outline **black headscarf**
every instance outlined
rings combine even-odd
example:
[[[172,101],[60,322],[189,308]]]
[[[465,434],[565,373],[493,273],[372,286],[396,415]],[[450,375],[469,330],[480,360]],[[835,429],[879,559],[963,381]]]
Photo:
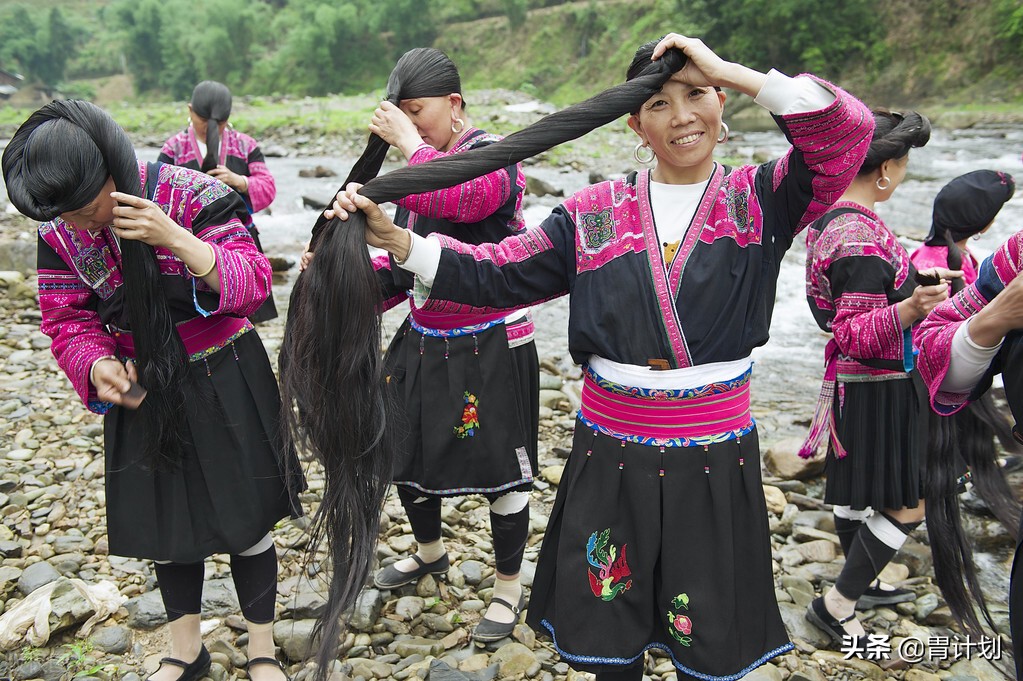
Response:
[[[1015,187],[1014,177],[1006,173],[990,170],[977,170],[954,178],[940,190],[934,201],[931,230],[925,242],[929,246],[946,246],[945,232],[954,244],[978,233],[990,224],[1006,202],[1013,196]]]
[[[207,172],[219,165],[219,152],[220,140],[219,125],[228,120],[232,107],[232,96],[230,90],[224,85],[218,82],[206,80],[199,83],[194,88],[190,104],[194,113],[207,121],[207,127],[205,143],[207,148],[205,157],[202,162],[201,171]]]

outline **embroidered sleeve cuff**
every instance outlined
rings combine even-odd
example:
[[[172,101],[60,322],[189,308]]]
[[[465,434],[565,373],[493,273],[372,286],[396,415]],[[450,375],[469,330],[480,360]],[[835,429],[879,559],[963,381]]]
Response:
[[[969,336],[967,322],[959,326],[953,337],[950,350],[949,368],[940,386],[940,391],[948,393],[969,393],[976,385],[984,375],[993,359],[1001,347],[1001,343],[997,346],[990,348],[985,348],[976,344]]]
[[[836,95],[807,76],[790,77],[772,68],[767,75],[767,79],[754,101],[776,115],[788,115],[815,111],[825,108],[835,101]]]
[[[411,251],[407,260],[398,266],[416,275],[418,280],[427,288],[432,286],[439,265],[442,248],[439,242],[435,239],[426,238],[411,232],[413,243]]]

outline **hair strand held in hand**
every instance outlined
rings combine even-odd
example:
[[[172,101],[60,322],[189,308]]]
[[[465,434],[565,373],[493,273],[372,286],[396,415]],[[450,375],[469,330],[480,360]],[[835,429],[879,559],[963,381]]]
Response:
[[[389,483],[394,450],[387,440],[400,431],[389,417],[381,356],[378,308],[382,296],[365,245],[365,215],[357,212],[346,221],[317,219],[310,247],[316,255],[296,283],[280,356],[283,418],[298,445],[321,460],[326,471],[326,490],[314,523],[314,540],[327,540],[332,561],[327,607],[319,623],[317,679],[325,678],[337,649],[342,613],[353,605],[369,573],[376,548],[380,509]],[[351,182],[365,183],[360,192],[379,204],[407,196],[450,187],[518,162],[591,131],[637,109],[686,63],[683,53],[672,49],[656,62],[649,60],[656,40],[640,48],[630,70],[630,80],[544,119],[495,143],[376,177],[389,145],[374,134],[341,189]],[[449,60],[439,51],[421,47],[402,56],[388,80],[388,99],[393,103],[415,97],[446,95],[460,87],[451,78]]]

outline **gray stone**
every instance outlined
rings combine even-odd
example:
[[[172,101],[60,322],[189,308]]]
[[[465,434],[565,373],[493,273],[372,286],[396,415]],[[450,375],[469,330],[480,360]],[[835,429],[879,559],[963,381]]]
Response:
[[[532,650],[520,643],[512,642],[503,644],[491,657],[492,664],[498,665],[500,676],[505,677],[514,676],[518,674],[524,674],[538,663],[536,657]]]
[[[18,589],[23,595],[27,596],[36,589],[49,583],[55,581],[61,577],[60,573],[51,565],[45,561],[30,565],[23,570],[21,575],[18,580]]]
[[[202,612],[209,616],[221,617],[236,613],[240,610],[233,580],[229,579],[206,580],[203,587],[202,604]]]
[[[779,603],[779,610],[786,628],[791,638],[801,638],[817,648],[825,648],[831,641],[829,636],[805,619],[806,608],[789,603]]]
[[[421,637],[411,637],[404,640],[394,642],[394,652],[404,657],[418,654],[426,657],[431,656],[436,657],[442,655],[444,651],[443,645],[440,641]]]
[[[564,196],[563,190],[555,188],[553,185],[530,174],[526,178],[527,187],[526,192],[529,196],[536,197],[550,196],[555,197],[560,197]]]
[[[326,598],[316,591],[308,581],[303,580],[295,593],[284,601],[284,616],[293,619],[315,619],[321,616],[326,608]]]
[[[539,375],[539,389],[554,390],[558,390],[560,391],[564,384],[564,379],[560,376],[553,375],[542,370]]]
[[[461,562],[458,567],[465,577],[465,582],[470,585],[475,586],[479,585],[482,580],[482,574],[485,567],[481,562],[474,560],[467,560]]]
[[[370,631],[376,622],[382,606],[382,599],[380,591],[376,589],[365,589],[360,594],[355,604],[349,620],[349,625],[356,631]]]
[[[313,643],[313,632],[317,620],[307,619],[309,620],[282,620],[275,623],[273,627],[273,639],[287,658],[292,661],[303,661],[311,654]]]
[[[25,681],[29,679],[34,679],[41,678],[43,674],[43,665],[38,661],[32,660],[22,664],[14,669],[13,676],[17,681]]]
[[[49,618],[49,623],[51,635],[82,622],[96,613],[89,600],[66,578],[62,578],[54,589],[51,599],[51,612]]]
[[[128,628],[119,626],[107,626],[95,630],[90,637],[93,647],[107,653],[118,655],[124,654],[130,650],[132,641],[132,633]]]
[[[53,542],[52,546],[56,554],[81,553],[90,553],[94,548],[94,543],[84,536],[68,535],[58,535]]]
[[[405,596],[398,600],[395,607],[395,613],[405,620],[413,620],[421,615],[424,609],[425,603],[424,599],[418,596]]]
[[[914,603],[916,610],[918,620],[924,620],[939,607],[940,603],[937,595],[931,593],[927,593],[917,599]]]
[[[454,631],[454,625],[442,615],[431,613],[422,614],[422,622],[429,630],[440,633],[449,633]]]
[[[67,673],[67,670],[63,664],[55,659],[51,659],[43,664],[43,667],[41,677],[46,681],[62,681]]]
[[[767,663],[755,669],[743,677],[744,681],[783,681],[783,677],[781,672],[777,667],[770,663]]]
[[[157,628],[167,622],[166,612],[160,594],[158,590],[145,593],[126,602],[124,606],[128,612],[126,623],[130,628],[147,630]]]

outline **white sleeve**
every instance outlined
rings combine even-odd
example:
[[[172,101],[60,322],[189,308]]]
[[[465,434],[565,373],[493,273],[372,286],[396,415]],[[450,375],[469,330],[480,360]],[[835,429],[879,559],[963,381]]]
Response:
[[[411,232],[412,245],[409,255],[404,263],[400,263],[399,267],[416,275],[420,283],[428,289],[432,285],[438,269],[442,248],[438,240],[424,237]]]
[[[969,320],[959,327],[953,337],[950,353],[949,368],[940,386],[940,391],[952,393],[970,393],[988,369],[992,361],[1002,345],[1001,341],[994,347],[986,348],[975,343],[970,337],[968,331]]]
[[[766,80],[754,101],[777,115],[783,115],[812,112],[825,108],[835,101],[835,95],[809,77],[803,76],[792,78],[772,68],[768,73]]]

